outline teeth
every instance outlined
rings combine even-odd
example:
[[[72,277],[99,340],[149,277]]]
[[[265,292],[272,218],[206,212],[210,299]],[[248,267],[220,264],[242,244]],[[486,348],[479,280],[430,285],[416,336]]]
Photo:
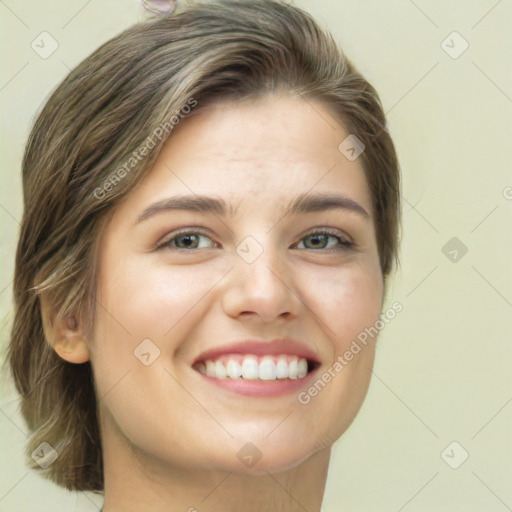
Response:
[[[258,368],[259,378],[262,380],[276,380],[276,371],[275,364],[271,356],[264,356],[261,361]]]
[[[216,377],[215,363],[209,360],[207,360],[205,364],[206,364],[206,375],[210,377]]]
[[[226,368],[224,366],[220,361],[216,361],[215,366],[215,373],[217,378],[225,379],[227,374],[226,372]]]
[[[288,378],[288,364],[285,356],[280,356],[277,363],[276,368],[276,375],[278,379]]]
[[[306,376],[308,372],[308,364],[306,359],[295,356],[288,356],[283,354],[277,357],[270,355],[266,355],[259,358],[254,355],[236,356],[230,356],[215,361],[207,360],[196,365],[199,372],[207,376],[219,379],[229,379],[263,380],[268,381],[280,379],[290,379],[294,380],[302,378]]]
[[[244,358],[242,365],[242,375],[244,379],[249,379],[251,380],[258,379],[258,375],[259,371],[257,358],[254,356],[248,356]]]
[[[302,358],[298,361],[297,368],[297,376],[298,378],[302,378],[307,374],[308,370],[308,365],[306,360]]]
[[[240,364],[236,361],[232,359],[230,359],[227,364],[227,376],[228,376],[233,379],[237,379],[241,378],[242,374],[242,368]]]

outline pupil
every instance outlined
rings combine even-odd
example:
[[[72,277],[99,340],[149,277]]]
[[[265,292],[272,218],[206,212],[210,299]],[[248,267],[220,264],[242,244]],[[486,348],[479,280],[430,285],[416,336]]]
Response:
[[[319,238],[324,236],[326,235],[312,235],[311,237],[311,241],[312,239],[314,245],[318,245],[319,241]]]
[[[182,241],[185,241],[185,245],[188,247],[193,243],[192,239],[193,235],[184,235],[181,237]]]

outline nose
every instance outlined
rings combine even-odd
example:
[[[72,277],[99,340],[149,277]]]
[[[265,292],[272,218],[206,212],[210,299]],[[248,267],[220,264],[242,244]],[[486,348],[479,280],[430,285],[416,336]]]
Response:
[[[264,250],[252,248],[252,257],[246,258],[243,251],[240,251],[241,256],[237,253],[234,259],[234,267],[230,273],[223,298],[223,306],[225,313],[233,318],[249,320],[258,318],[261,322],[270,323],[280,318],[285,319],[295,318],[298,314],[301,303],[296,290],[292,270],[286,267],[286,260],[266,244]],[[242,248],[248,248],[242,244]]]

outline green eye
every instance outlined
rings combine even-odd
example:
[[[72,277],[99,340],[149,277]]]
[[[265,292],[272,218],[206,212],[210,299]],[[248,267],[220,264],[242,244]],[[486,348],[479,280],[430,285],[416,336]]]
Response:
[[[307,241],[308,247],[304,247],[307,249],[321,250],[329,252],[347,249],[353,245],[351,242],[342,237],[336,232],[328,230],[323,230],[309,234],[301,240]],[[339,242],[330,245],[332,246],[328,248],[329,239],[337,240]]]
[[[324,230],[320,230],[303,237],[298,245],[302,244],[305,246],[300,248],[330,252],[342,251],[352,247],[353,243],[341,236],[338,231]],[[179,232],[173,237],[158,245],[156,249],[183,250],[183,251],[208,248],[214,248],[219,245],[213,242],[214,247],[201,247],[200,242],[201,238],[212,240],[203,230],[190,230]],[[329,247],[329,240],[338,240],[336,242]],[[302,243],[306,240],[306,244]]]
[[[212,239],[203,232],[204,231],[198,230],[193,231],[184,231],[180,232],[173,237],[162,243],[157,246],[157,249],[166,248],[170,249],[187,250],[191,250],[201,248],[205,247],[198,247],[199,239],[202,238],[207,238],[211,240]]]

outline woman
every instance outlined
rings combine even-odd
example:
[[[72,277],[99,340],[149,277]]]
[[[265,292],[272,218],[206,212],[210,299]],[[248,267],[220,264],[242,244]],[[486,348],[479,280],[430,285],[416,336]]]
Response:
[[[296,7],[269,0],[197,2],[167,16],[137,24],[103,45],[71,72],[46,103],[30,135],[23,164],[24,212],[17,253],[14,286],[16,311],[8,357],[31,435],[26,451],[32,467],[68,490],[88,490],[104,494],[104,511],[320,510],[332,444],[345,432],[359,411],[368,389],[386,286],[397,257],[399,222],[399,167],[378,94],[308,14]]]

